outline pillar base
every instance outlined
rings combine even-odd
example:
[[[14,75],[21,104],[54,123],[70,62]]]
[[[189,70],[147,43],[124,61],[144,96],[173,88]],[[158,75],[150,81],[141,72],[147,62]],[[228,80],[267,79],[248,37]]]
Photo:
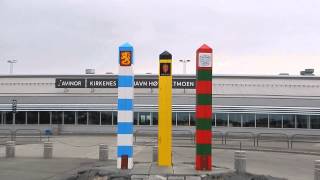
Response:
[[[196,165],[195,169],[201,171],[211,171],[212,169],[212,156],[210,155],[196,155]]]
[[[133,167],[133,160],[130,156],[128,159],[128,169],[132,169]],[[120,169],[121,169],[121,165],[122,159],[123,158],[119,157],[117,159],[117,168]]]

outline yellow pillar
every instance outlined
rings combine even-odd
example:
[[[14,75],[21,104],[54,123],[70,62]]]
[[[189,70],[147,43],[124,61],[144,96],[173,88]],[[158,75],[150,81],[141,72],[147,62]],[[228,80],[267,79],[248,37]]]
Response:
[[[172,55],[166,51],[160,54],[159,75],[159,96],[158,103],[159,107],[158,114],[158,166],[172,166]]]

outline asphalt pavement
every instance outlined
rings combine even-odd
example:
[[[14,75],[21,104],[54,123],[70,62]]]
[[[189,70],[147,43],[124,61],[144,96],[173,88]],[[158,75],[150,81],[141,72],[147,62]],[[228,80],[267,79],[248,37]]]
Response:
[[[19,179],[31,179],[35,180],[39,179],[58,179],[75,173],[84,168],[88,168],[98,166],[113,168],[115,167],[116,153],[116,136],[59,136],[49,140],[53,142],[53,159],[42,159],[43,148],[43,144],[38,142],[32,144],[16,145],[16,158],[4,158],[5,154],[5,146],[0,147],[0,179],[12,180]],[[259,174],[270,175],[276,177],[281,177],[293,180],[304,180],[313,179],[314,167],[314,160],[320,159],[319,155],[293,153],[284,153],[268,151],[247,151],[247,171],[254,174]],[[164,170],[173,173],[185,173],[194,174],[199,173],[193,169],[195,150],[193,146],[184,146],[183,143],[190,144],[190,142],[184,142],[179,146],[173,147],[173,162],[174,166],[170,169]],[[134,148],[134,159],[135,165],[132,172],[139,173],[152,173],[156,174],[162,171],[155,163],[151,163],[152,159],[152,146],[148,146],[142,145],[148,143],[138,143]],[[234,149],[213,149],[213,163],[214,167],[212,173],[217,173],[233,171],[234,161]],[[98,146],[103,143],[109,145],[109,161],[105,162],[98,161]],[[319,147],[316,143],[314,148]]]

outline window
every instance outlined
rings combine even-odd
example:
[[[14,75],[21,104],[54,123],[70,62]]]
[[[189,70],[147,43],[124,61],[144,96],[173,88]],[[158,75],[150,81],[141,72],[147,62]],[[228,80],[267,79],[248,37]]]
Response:
[[[151,119],[151,117],[150,112],[139,112],[139,125],[150,125]]]
[[[62,124],[62,123],[63,115],[62,117],[63,113],[61,112],[54,112],[56,111],[52,112],[52,124]]]
[[[50,112],[39,112],[40,118],[40,124],[50,124]]]
[[[4,124],[13,124],[13,116],[12,112],[4,112],[3,115],[3,120]]]
[[[256,114],[256,127],[268,127],[268,115],[266,114]]]
[[[219,126],[227,126],[228,120],[228,114],[224,113],[216,113],[216,125]]]
[[[70,111],[66,111],[65,113],[64,111],[64,124],[75,124],[75,112]]]
[[[269,127],[272,128],[282,128],[282,115],[276,114],[270,114],[269,116],[269,120],[270,124]]]
[[[100,125],[100,112],[89,112],[89,124],[94,125]]]
[[[31,112],[27,112],[27,124],[38,124],[38,112],[34,112],[30,111]]]
[[[189,113],[187,112],[178,112],[177,115],[177,125],[185,126],[189,126]]]
[[[229,127],[241,127],[241,114],[235,113],[229,113]]]
[[[158,125],[158,112],[152,112],[152,125]]]
[[[315,116],[310,116],[310,124],[311,122],[310,127],[312,129],[320,129],[320,116],[318,115],[313,115]]]
[[[86,126],[87,122],[87,112],[77,112],[78,124],[85,124]]]
[[[117,112],[113,112],[113,125],[117,125],[117,121],[118,123],[117,118]]]
[[[196,125],[195,112],[190,112],[190,126],[195,126]]]
[[[242,114],[242,122],[243,120],[242,126],[245,127],[255,127],[255,114]]]
[[[283,128],[295,128],[295,115],[289,114],[285,114],[287,115],[283,115]]]
[[[176,112],[173,112],[172,115],[172,125],[175,126],[177,125],[176,116]]]
[[[112,112],[108,112],[104,111],[105,112],[101,112],[101,124],[104,125],[112,125]]]
[[[297,128],[308,128],[308,124],[307,126],[308,122],[308,116],[304,115],[298,115],[296,116],[297,120],[296,118],[297,122]]]
[[[15,115],[15,124],[25,124],[26,122],[26,112],[17,112]]]
[[[212,126],[216,126],[216,118],[214,112],[212,115]]]
[[[139,116],[138,118],[139,114],[138,112],[134,112],[133,115],[133,123],[134,125],[138,125],[138,120]]]

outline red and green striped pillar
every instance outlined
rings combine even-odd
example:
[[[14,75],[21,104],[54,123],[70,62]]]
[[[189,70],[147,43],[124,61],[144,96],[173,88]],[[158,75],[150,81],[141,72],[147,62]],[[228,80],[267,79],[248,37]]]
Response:
[[[204,44],[197,50],[196,55],[196,117],[196,149],[195,170],[201,170],[210,171],[212,168],[212,130],[211,132],[212,124],[212,48]]]

